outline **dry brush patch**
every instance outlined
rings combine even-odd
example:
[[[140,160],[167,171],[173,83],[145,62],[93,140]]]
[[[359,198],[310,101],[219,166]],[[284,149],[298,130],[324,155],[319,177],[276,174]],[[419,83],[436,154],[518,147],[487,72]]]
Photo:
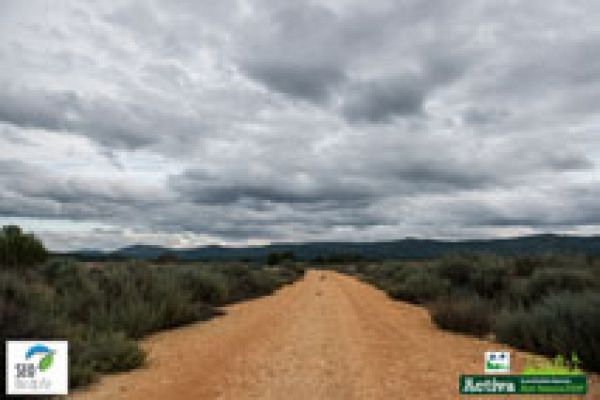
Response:
[[[127,370],[143,365],[146,356],[135,340],[157,331],[209,318],[220,313],[219,306],[233,302],[269,294],[281,286],[292,282],[303,274],[303,269],[295,265],[289,266],[268,267],[261,265],[236,263],[206,264],[154,265],[142,262],[99,263],[91,266],[64,259],[26,263],[20,266],[11,262],[16,258],[8,254],[9,264],[0,264],[0,335],[5,339],[20,339],[38,337],[68,339],[70,343],[70,385],[74,387],[90,383],[101,373]],[[2,250],[23,252],[20,246],[14,246]]]
[[[522,349],[551,356],[561,355],[569,358],[574,351],[580,357],[584,368],[596,372],[600,371],[600,293],[600,260],[593,257],[566,255],[531,256],[510,258],[487,255],[470,254],[448,256],[438,260],[418,262],[385,262],[337,267],[340,271],[352,273],[384,290],[393,298],[427,306],[433,322],[440,328],[480,336],[493,335],[500,341]]]

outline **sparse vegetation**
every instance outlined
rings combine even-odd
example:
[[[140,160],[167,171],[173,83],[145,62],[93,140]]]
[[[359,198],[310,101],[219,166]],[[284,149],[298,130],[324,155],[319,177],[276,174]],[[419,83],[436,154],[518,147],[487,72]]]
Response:
[[[68,339],[70,343],[70,381],[72,386],[84,385],[94,380],[98,373],[127,370],[142,365],[145,356],[134,340],[156,331],[208,318],[219,313],[218,306],[232,302],[272,293],[275,289],[296,279],[303,273],[303,268],[294,265],[273,267],[242,264],[182,264],[154,265],[139,261],[95,264],[91,265],[78,263],[65,259],[56,259],[45,262],[42,256],[28,257],[28,250],[42,244],[32,236],[5,227],[0,268],[0,333],[3,338],[34,338],[39,337]],[[15,238],[24,238],[25,243],[38,243],[31,247],[15,245]],[[4,346],[0,346],[0,357],[4,360]],[[22,260],[26,268],[17,268]]]

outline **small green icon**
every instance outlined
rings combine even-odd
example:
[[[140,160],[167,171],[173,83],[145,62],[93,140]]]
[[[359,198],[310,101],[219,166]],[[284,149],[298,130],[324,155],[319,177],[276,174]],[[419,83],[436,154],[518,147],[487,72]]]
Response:
[[[51,352],[47,354],[40,360],[39,365],[39,369],[42,373],[43,372],[47,370],[52,366],[54,359],[54,352]]]

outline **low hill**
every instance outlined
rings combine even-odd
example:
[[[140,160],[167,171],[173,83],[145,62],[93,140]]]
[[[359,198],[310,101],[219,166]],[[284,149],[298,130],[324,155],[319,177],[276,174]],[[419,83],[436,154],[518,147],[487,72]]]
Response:
[[[73,252],[69,254],[81,259],[125,259],[129,258],[149,260],[165,254],[173,255],[182,260],[197,261],[228,261],[235,260],[264,261],[271,253],[293,253],[296,260],[311,261],[315,260],[356,259],[381,260],[389,259],[416,260],[437,258],[446,254],[468,252],[480,252],[508,256],[518,255],[563,254],[577,254],[600,255],[600,236],[589,237],[567,236],[548,234],[504,239],[449,241],[407,238],[401,240],[381,242],[319,242],[297,243],[277,243],[264,246],[242,247],[230,247],[212,246],[183,249],[174,249],[151,245],[136,245],[122,248],[112,252],[90,251]]]

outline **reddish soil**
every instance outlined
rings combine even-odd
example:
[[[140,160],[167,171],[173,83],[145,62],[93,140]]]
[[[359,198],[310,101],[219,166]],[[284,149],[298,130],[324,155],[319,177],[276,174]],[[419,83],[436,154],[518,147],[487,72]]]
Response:
[[[157,334],[143,340],[143,347],[149,354],[148,366],[131,372],[103,377],[99,383],[70,397],[77,399],[133,399],[137,400],[172,399],[328,399],[459,399],[457,384],[460,373],[482,374],[484,350],[511,350],[513,371],[521,371],[526,355],[504,345],[439,330],[433,326],[426,310],[420,307],[391,300],[382,292],[351,277],[332,272],[308,271],[303,280],[277,291],[274,295],[225,307],[226,315],[212,320]],[[600,381],[596,375],[591,379],[589,399],[600,399]],[[555,396],[560,399],[581,398],[576,396]],[[487,397],[497,400],[505,397],[496,395]],[[510,400],[525,396],[507,396]],[[474,400],[479,396],[462,396]]]

